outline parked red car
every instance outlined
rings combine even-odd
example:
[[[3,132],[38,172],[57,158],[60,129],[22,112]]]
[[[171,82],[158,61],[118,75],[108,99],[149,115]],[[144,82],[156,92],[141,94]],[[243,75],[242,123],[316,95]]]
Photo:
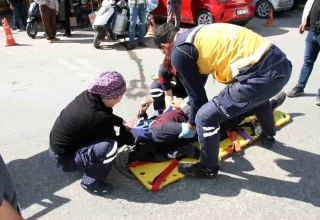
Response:
[[[254,13],[255,7],[252,0],[182,0],[181,22],[184,23],[196,24],[197,25],[215,23],[233,23],[244,26],[254,17]],[[167,15],[167,0],[159,0],[159,4],[157,8],[153,11],[153,14],[156,19],[166,19]]]

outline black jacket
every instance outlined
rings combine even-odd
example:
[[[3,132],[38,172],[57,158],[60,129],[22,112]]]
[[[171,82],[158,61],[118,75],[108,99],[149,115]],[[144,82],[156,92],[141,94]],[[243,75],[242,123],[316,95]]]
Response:
[[[59,155],[70,155],[79,149],[93,142],[105,139],[112,139],[118,141],[118,138],[114,129],[114,125],[120,127],[123,123],[123,119],[113,114],[113,109],[106,107],[99,96],[90,93],[86,90],[78,96],[64,109],[56,120],[50,134],[50,145],[52,150]]]

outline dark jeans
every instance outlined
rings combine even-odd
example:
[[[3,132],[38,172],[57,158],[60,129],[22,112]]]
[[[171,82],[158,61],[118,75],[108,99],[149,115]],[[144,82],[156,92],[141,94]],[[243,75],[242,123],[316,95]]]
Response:
[[[149,90],[150,94],[153,99],[154,110],[157,111],[161,111],[158,113],[162,113],[163,110],[165,110],[165,96],[164,91],[162,87],[160,82],[157,80],[150,85]],[[179,79],[177,78],[175,87],[172,87],[172,90],[173,96],[178,96],[176,97],[185,99],[188,95],[185,89]],[[207,75],[203,75],[202,78],[203,84],[205,85],[208,78],[208,76]]]
[[[51,157],[54,161],[58,168],[66,172],[82,171],[88,176],[97,180],[105,181],[111,169],[113,162],[117,155],[117,142],[109,139],[104,140],[95,142],[76,151],[73,155],[67,156],[63,155],[59,155],[53,152],[50,147],[49,152]]]
[[[182,3],[175,4],[174,2],[174,4],[170,3],[172,4],[167,4],[167,14],[168,12],[167,19],[167,23],[172,23],[173,18],[173,14],[175,14],[175,26],[178,28],[180,28],[181,13]]]
[[[20,28],[19,20],[21,20],[24,29],[25,27],[26,29],[27,21],[27,16],[26,7],[24,3],[13,3],[14,10],[13,13],[13,17],[14,25],[15,25],[17,29],[21,29]]]
[[[48,39],[51,39],[56,36],[56,10],[54,9],[52,9],[44,5],[43,5],[41,6],[40,7],[40,11],[44,28]]]
[[[298,83],[298,87],[303,88],[305,88],[306,85],[313,69],[314,64],[317,59],[320,49],[320,35],[318,36],[314,36],[314,32],[310,31],[309,32],[305,41],[306,45],[304,55],[304,63],[301,70],[299,79]],[[320,87],[318,90],[318,94],[320,95]]]
[[[286,84],[290,78],[292,69],[292,64],[280,50],[273,45],[260,60],[259,62],[251,66],[245,67],[240,70],[240,75],[237,76],[234,83],[224,88],[217,96],[201,107],[196,116],[196,121],[198,138],[201,148],[201,163],[206,167],[215,170],[218,165],[218,161],[220,140],[220,124],[228,119],[232,118],[250,110],[253,110],[266,135],[271,136],[275,136],[275,125],[273,113],[269,99],[279,93]]]

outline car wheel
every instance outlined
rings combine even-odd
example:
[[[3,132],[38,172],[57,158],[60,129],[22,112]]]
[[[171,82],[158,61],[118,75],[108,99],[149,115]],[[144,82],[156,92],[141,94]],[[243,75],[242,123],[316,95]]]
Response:
[[[273,8],[270,2],[265,0],[263,0],[259,1],[256,5],[256,9],[255,13],[257,17],[266,19],[267,17],[268,19],[271,9]]]
[[[215,21],[212,14],[207,10],[201,10],[198,14],[196,20],[196,24],[199,25],[205,25],[215,23]]]

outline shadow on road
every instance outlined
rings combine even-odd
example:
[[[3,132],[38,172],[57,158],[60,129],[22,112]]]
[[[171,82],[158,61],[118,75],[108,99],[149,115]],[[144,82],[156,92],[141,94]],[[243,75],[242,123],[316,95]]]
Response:
[[[53,163],[47,150],[26,159],[21,159],[12,161],[7,164],[8,169],[9,169],[14,181],[18,195],[20,205],[23,210],[33,205],[39,205],[45,208],[44,209],[27,219],[37,219],[55,209],[69,202],[70,199],[55,195],[55,193],[67,186],[68,186],[82,177],[81,173],[65,173],[58,170]]]

